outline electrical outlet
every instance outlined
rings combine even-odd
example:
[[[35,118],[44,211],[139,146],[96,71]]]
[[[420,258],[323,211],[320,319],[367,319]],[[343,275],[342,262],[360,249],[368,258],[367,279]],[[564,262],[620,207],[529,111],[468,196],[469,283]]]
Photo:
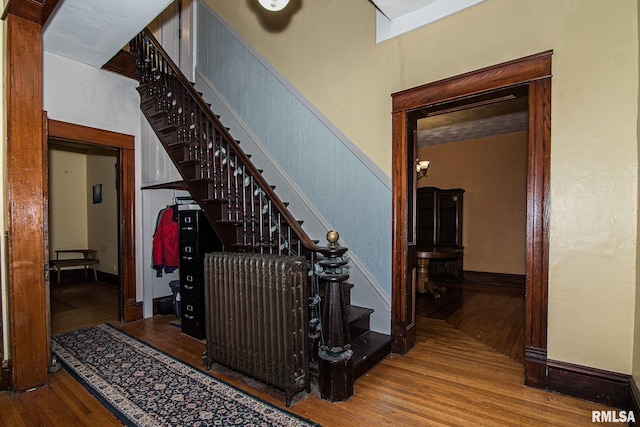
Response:
[[[116,265],[116,264],[113,264],[113,271],[116,272],[116,268],[117,270]]]

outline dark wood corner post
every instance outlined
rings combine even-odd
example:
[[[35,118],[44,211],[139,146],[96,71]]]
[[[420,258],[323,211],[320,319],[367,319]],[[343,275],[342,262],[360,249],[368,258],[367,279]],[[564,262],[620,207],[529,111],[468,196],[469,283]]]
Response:
[[[413,237],[414,219],[412,201],[414,197],[415,177],[415,169],[407,166],[413,163],[416,149],[408,138],[409,133],[413,127],[408,119],[408,113],[404,108],[392,112],[393,143],[392,158],[392,172],[393,176],[392,203],[393,216],[392,243],[393,247],[392,256],[393,273],[392,278],[392,298],[391,331],[393,339],[392,352],[405,355],[415,344],[416,329],[415,324],[414,280],[415,266],[417,262],[415,258],[415,241]]]
[[[44,1],[10,0],[2,17],[6,22],[7,37],[6,52],[7,160],[7,178],[8,222],[7,273],[9,305],[11,363],[11,388],[15,391],[22,391],[46,384],[49,360],[48,347],[48,317],[45,279],[47,262],[45,254],[46,176],[44,144],[42,82],[42,28],[58,1]]]
[[[319,360],[319,377],[321,398],[334,402],[346,400],[353,395],[353,357],[346,307],[342,291],[342,284],[350,276],[342,269],[348,262],[344,256],[348,249],[337,245],[338,235],[335,231],[331,231],[326,235],[330,243],[328,247],[320,251],[324,258],[318,262],[321,271],[318,276],[320,286],[324,288],[322,323],[322,337],[318,354]]]

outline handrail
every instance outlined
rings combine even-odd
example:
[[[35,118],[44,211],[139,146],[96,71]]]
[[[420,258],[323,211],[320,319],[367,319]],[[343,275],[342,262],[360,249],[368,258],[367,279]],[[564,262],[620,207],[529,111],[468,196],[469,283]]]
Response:
[[[315,252],[321,251],[323,247],[317,245],[308,235],[300,225],[261,174],[255,167],[233,137],[197,91],[191,82],[189,82],[178,67],[148,29],[145,28],[141,34],[150,40],[156,52],[161,55],[163,59],[173,72],[174,77],[178,78],[184,88],[210,121],[214,124],[216,130],[231,148],[235,156],[240,160],[250,176],[261,189],[265,195],[273,204],[275,208],[284,219],[287,224],[296,235],[303,247],[310,251]]]
[[[328,247],[321,247],[312,241],[236,141],[151,33],[146,28],[131,43],[131,49],[139,55],[137,67],[140,83],[141,107],[178,168],[188,187],[218,232],[223,245],[229,245],[237,250],[272,251],[277,247],[277,253],[304,255],[310,270],[309,281],[312,291],[308,302],[309,306],[309,344],[315,349],[320,375],[321,396],[332,401],[345,400],[352,394],[353,378],[346,370],[351,366],[353,356],[342,284],[349,276],[344,267],[347,263],[346,248],[337,245],[338,233],[334,231],[327,233]],[[333,384],[346,383],[342,394],[335,392]],[[327,299],[321,307],[321,298]]]

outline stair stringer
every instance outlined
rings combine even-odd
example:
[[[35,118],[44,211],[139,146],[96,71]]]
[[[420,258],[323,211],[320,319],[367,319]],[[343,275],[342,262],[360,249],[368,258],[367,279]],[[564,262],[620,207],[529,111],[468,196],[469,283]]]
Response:
[[[305,195],[270,153],[255,134],[231,107],[210,81],[196,67],[195,74],[195,86],[206,102],[211,104],[211,109],[218,115],[235,139],[242,141],[241,145],[244,152],[251,155],[251,161],[259,169],[264,170],[263,175],[267,182],[276,186],[275,191],[281,200],[289,202],[288,208],[294,217],[304,220],[303,228],[310,237],[320,241],[320,245],[324,244],[326,232],[333,228],[318,209]],[[349,281],[356,284],[352,292],[352,302],[357,305],[371,308],[375,310],[371,318],[371,330],[390,335],[391,317],[391,298],[356,254],[349,250]],[[340,244],[351,248],[348,242],[341,237]]]

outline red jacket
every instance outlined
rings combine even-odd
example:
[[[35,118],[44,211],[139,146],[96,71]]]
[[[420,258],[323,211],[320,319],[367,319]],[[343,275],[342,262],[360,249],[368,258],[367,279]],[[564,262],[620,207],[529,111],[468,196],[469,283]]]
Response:
[[[157,277],[161,277],[163,268],[166,273],[170,273],[177,269],[179,265],[178,221],[177,212],[177,206],[167,208],[160,212],[158,222],[153,237],[153,248],[152,252],[153,262],[153,267],[157,272]]]

